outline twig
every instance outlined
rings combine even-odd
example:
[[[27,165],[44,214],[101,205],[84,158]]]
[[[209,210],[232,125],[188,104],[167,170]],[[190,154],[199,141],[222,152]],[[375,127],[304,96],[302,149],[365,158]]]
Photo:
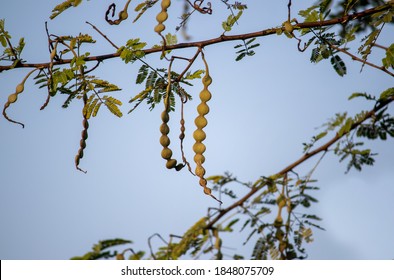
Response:
[[[375,68],[384,72],[389,75],[394,77],[394,73],[389,71],[383,66],[378,66],[372,63],[358,57],[352,54],[345,49],[341,48],[338,47],[330,44],[330,47],[347,55],[351,57],[353,60],[358,61],[371,67]]]
[[[87,21],[85,22],[90,25],[91,25],[93,29],[94,29],[104,38],[116,49],[119,49],[119,47],[114,44],[107,36],[103,33],[94,25]]]

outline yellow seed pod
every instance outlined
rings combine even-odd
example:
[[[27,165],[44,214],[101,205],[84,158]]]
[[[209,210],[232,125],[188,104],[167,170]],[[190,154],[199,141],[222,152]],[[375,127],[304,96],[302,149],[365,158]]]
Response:
[[[206,187],[204,187],[204,193],[207,195],[211,195],[212,192],[210,188]]]
[[[210,75],[209,74],[208,72],[207,75],[206,75],[202,78],[202,82],[205,87],[207,87],[212,83],[212,79]]]
[[[177,163],[177,160],[173,159],[171,159],[167,161],[166,166],[168,169],[172,169],[172,168],[176,167]]]
[[[209,106],[205,103],[200,103],[197,107],[197,111],[199,114],[200,115],[205,115],[209,113]]]
[[[167,111],[163,111],[161,115],[161,118],[164,123],[168,123],[169,119],[169,115]]]
[[[8,103],[12,103],[16,102],[18,95],[17,97],[17,93],[12,93],[14,94],[9,95],[8,99]]]
[[[162,23],[167,20],[168,16],[168,13],[166,11],[162,11],[156,16],[156,20],[160,23]]]
[[[195,170],[195,174],[199,177],[201,178],[202,177],[205,175],[205,169],[200,165],[198,165]]]
[[[168,160],[170,160],[172,156],[172,152],[171,149],[167,148],[163,148],[162,152],[161,153],[162,158]]]
[[[16,88],[16,92],[14,93],[19,94],[24,91],[24,83],[21,83],[17,85]]]
[[[205,141],[206,135],[204,131],[200,129],[196,129],[198,130],[195,130],[193,134],[193,138],[194,138],[196,142],[202,142],[204,139]]]
[[[124,10],[120,12],[119,15],[119,20],[122,21],[127,19],[128,18],[128,14],[127,10]]]
[[[167,124],[166,123],[162,123],[160,127],[160,132],[164,135],[170,134],[169,133],[170,130]]]
[[[162,9],[167,9],[171,4],[171,0],[162,0],[161,5]]]
[[[199,94],[201,101],[205,101],[206,102],[210,100],[212,96],[208,89],[204,89],[200,92],[200,96]]]
[[[286,199],[284,195],[281,194],[277,197],[276,202],[279,208],[284,208],[282,207],[286,206]]]
[[[202,143],[196,142],[193,146],[193,151],[197,154],[203,154],[205,152],[206,148],[204,144]]]
[[[287,21],[283,23],[283,25],[285,29],[286,32],[291,33],[293,32],[294,28],[294,27],[291,23],[290,21]]]
[[[165,27],[162,23],[159,23],[159,24],[155,26],[154,31],[157,33],[162,33],[160,32],[164,31]]]
[[[170,140],[168,136],[166,135],[162,135],[160,138],[160,144],[164,147],[168,147],[170,144]]]
[[[195,124],[197,127],[197,128],[201,129],[205,127],[207,125],[207,121],[205,117],[203,116],[198,116],[195,120]]]
[[[283,219],[281,215],[279,213],[278,216],[276,218],[274,222],[274,227],[278,227],[282,226],[283,222]]]
[[[194,157],[194,161],[198,164],[203,164],[205,161],[205,157],[201,154],[196,154]]]

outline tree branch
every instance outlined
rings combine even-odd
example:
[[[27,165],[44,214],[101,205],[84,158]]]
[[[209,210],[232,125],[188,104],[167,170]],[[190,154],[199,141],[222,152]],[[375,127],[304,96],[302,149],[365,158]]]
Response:
[[[305,154],[297,160],[287,166],[276,174],[273,176],[283,176],[301,164],[319,153],[327,151],[329,147],[330,147],[347,134],[340,135],[337,133],[333,138],[321,146],[315,149],[310,152]],[[218,215],[209,222],[206,227],[208,229],[212,228],[216,222],[217,222],[224,216],[232,210],[243,205],[243,203],[264,187],[268,183],[267,182],[257,187],[253,187],[249,192],[237,201],[228,207],[220,211]],[[394,98],[392,98],[377,103],[377,104],[373,109],[366,113],[364,117],[360,120],[352,125],[349,132],[355,129],[368,119],[372,117],[378,112],[383,109],[389,104],[394,101]]]
[[[203,48],[207,46],[224,42],[229,41],[243,40],[252,38],[268,36],[276,33],[278,29],[284,30],[283,26],[275,28],[271,28],[255,32],[235,35],[222,35],[216,38],[200,41],[185,43],[181,43],[169,46],[166,46],[166,50],[171,50],[189,48],[194,47]],[[338,18],[315,22],[305,22],[294,25],[294,27],[299,29],[308,28],[313,28],[334,25],[347,22],[356,19],[360,19],[391,8],[392,4],[387,4],[351,14]],[[48,68],[50,63],[20,63],[15,66],[11,65],[7,66],[0,66],[0,72],[13,69],[14,68],[35,68],[39,67]],[[92,56],[85,58],[85,61],[99,61],[119,57],[121,53],[112,53],[98,56]],[[145,55],[162,52],[163,48],[160,47],[143,50]],[[65,59],[53,62],[53,65],[61,65],[70,63],[72,59]]]

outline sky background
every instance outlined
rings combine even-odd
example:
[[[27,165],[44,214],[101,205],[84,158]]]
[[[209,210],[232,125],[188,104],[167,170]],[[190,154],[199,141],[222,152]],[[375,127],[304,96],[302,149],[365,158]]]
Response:
[[[94,74],[121,87],[123,91],[112,94],[122,100],[124,117],[119,119],[102,108],[96,119],[91,119],[85,155],[79,166],[88,171],[85,175],[74,168],[74,157],[78,150],[82,126],[81,103],[75,102],[66,110],[61,108],[65,97],[57,95],[43,112],[39,110],[46,98],[46,90],[35,87],[32,79],[28,80],[17,102],[9,107],[7,115],[26,124],[24,130],[0,117],[0,259],[65,259],[86,253],[96,241],[117,237],[132,240],[134,250],[148,250],[147,238],[157,232],[167,239],[170,234],[181,235],[206,213],[208,207],[217,207],[215,201],[204,195],[196,179],[186,171],[178,173],[166,169],[160,155],[159,132],[161,107],[150,112],[144,103],[130,115],[126,113],[133,106],[126,102],[143,88],[134,85],[139,63],[125,65],[120,59],[106,60]],[[254,56],[236,63],[234,46],[239,42],[230,42],[206,47],[205,53],[213,80],[210,89],[213,95],[208,118],[205,167],[209,176],[229,171],[243,181],[255,181],[261,176],[274,174],[301,156],[304,143],[317,133],[317,128],[338,112],[347,111],[351,114],[370,109],[372,105],[362,100],[348,101],[348,96],[355,91],[377,95],[392,85],[392,77],[366,66],[360,74],[360,65],[343,56],[349,73],[341,79],[326,60],[316,65],[309,62],[310,50],[303,53],[297,52],[297,41],[275,35],[255,40],[261,44]],[[315,173],[320,189],[315,195],[320,201],[310,210],[324,219],[320,224],[326,231],[314,230],[314,242],[306,247],[310,259],[394,259],[394,229],[393,142],[391,138],[387,142],[376,141],[369,146],[379,154],[374,167],[365,167],[363,172],[352,171],[345,175],[346,163],[338,164],[338,158],[328,155]],[[29,62],[47,62],[49,58],[44,22],[48,21],[50,33],[58,35],[76,35],[80,32],[91,34],[98,42],[90,51],[93,56],[116,51],[84,21],[92,22],[119,46],[131,38],[140,38],[150,46],[159,43],[160,39],[153,31],[159,6],[146,13],[136,25],[127,20],[119,26],[109,26],[104,20],[104,14],[111,1],[84,1],[80,7],[68,11],[52,21],[48,19],[55,2],[47,0],[28,1],[17,0],[1,3],[0,18],[6,19],[6,28],[13,37],[12,42],[16,45],[21,36],[26,42],[23,58]],[[244,1],[250,7],[230,34],[252,32],[281,25],[287,19],[287,1]],[[213,16],[193,15],[188,30],[194,41],[218,37],[222,32],[221,23],[230,13],[220,1],[213,1]],[[27,73],[26,68],[0,73],[0,103],[4,104],[17,85]],[[225,245],[233,248],[226,251],[227,255],[240,254],[249,259],[254,242],[242,245],[248,232],[230,234]],[[185,107],[187,138],[185,142],[187,156],[191,161],[192,131],[198,97]],[[181,1],[173,1],[166,30],[173,33],[182,9]],[[313,1],[293,1],[293,17],[297,17],[297,10],[308,8]],[[388,27],[377,42],[389,46],[393,27]],[[159,54],[152,54],[145,59],[157,67],[166,67],[165,61],[159,61]],[[385,53],[377,48],[370,57],[379,64]],[[305,173],[316,163],[317,157],[298,170]],[[195,50],[181,50],[175,55],[191,57]],[[201,91],[201,83],[188,90],[194,97]],[[181,72],[185,64],[177,61],[172,67]],[[131,1],[130,18],[134,18],[132,10],[139,1]],[[191,70],[204,68],[199,59]],[[173,125],[178,128],[178,120],[173,113]],[[232,201],[224,200],[224,208]],[[157,238],[153,245],[161,245]]]

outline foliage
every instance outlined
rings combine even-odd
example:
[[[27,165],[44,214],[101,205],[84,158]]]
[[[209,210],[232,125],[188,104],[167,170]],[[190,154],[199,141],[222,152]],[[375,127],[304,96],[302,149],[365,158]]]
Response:
[[[171,1],[165,0],[160,4],[162,9],[156,17],[158,24],[155,29],[159,43],[149,49],[148,44],[139,38],[126,38],[125,45],[118,47],[96,27],[91,26],[117,50],[114,54],[93,57],[89,52],[97,43],[90,34],[66,35],[52,35],[47,30],[49,54],[47,63],[28,65],[21,55],[25,45],[24,38],[20,38],[17,45],[12,45],[12,36],[6,29],[5,20],[0,20],[0,43],[2,48],[0,72],[24,67],[33,68],[17,86],[4,105],[3,114],[8,121],[23,125],[8,117],[6,109],[17,100],[31,74],[37,70],[36,85],[46,90],[47,97],[41,109],[45,108],[51,99],[66,96],[62,108],[67,108],[75,101],[83,103],[81,115],[83,127],[80,147],[75,158],[75,164],[78,171],[86,144],[90,118],[97,116],[103,104],[110,113],[120,118],[124,115],[121,110],[122,102],[111,94],[121,89],[117,86],[92,74],[101,65],[103,60],[120,58],[123,62],[140,64],[134,82],[143,88],[128,100],[134,105],[129,114],[145,101],[151,111],[163,103],[162,123],[160,143],[163,147],[162,157],[167,160],[167,168],[179,170],[187,165],[190,173],[197,176],[205,194],[212,196],[206,182],[212,184],[219,201],[224,197],[232,202],[227,208],[209,209],[206,215],[196,222],[181,236],[171,236],[168,242],[157,233],[148,239],[160,238],[164,245],[150,252],[150,259],[210,258],[221,259],[226,258],[241,259],[246,257],[235,254],[231,256],[223,245],[225,235],[239,232],[247,232],[245,243],[254,242],[253,250],[248,258],[257,259],[302,259],[308,257],[304,245],[313,241],[313,230],[323,230],[319,223],[321,218],[313,214],[309,208],[318,201],[315,195],[319,188],[313,174],[323,158],[330,153],[339,157],[340,162],[347,161],[346,173],[353,168],[360,171],[366,165],[374,165],[376,154],[366,146],[364,140],[386,140],[394,135],[394,119],[388,109],[394,99],[394,88],[387,88],[378,97],[364,92],[357,92],[350,95],[349,100],[363,98],[372,106],[351,117],[347,112],[338,113],[320,128],[319,132],[303,145],[303,155],[296,161],[275,174],[262,176],[252,182],[242,182],[229,173],[207,177],[203,168],[205,145],[201,144],[205,137],[204,127],[208,124],[204,116],[210,111],[207,102],[210,98],[208,87],[213,81],[209,73],[203,50],[204,46],[231,41],[243,42],[234,46],[236,62],[253,55],[260,44],[255,42],[257,37],[283,34],[297,43],[298,52],[310,51],[310,61],[315,64],[328,60],[336,73],[343,78],[348,72],[343,56],[361,63],[361,68],[368,66],[394,77],[394,43],[388,46],[380,46],[377,42],[383,30],[393,23],[394,9],[393,1],[338,1],[322,0],[307,9],[298,12],[299,19],[291,19],[291,1],[288,2],[288,18],[278,27],[255,32],[236,35],[227,35],[237,25],[241,24],[241,17],[247,13],[247,5],[240,2],[221,1],[222,7],[228,10],[228,15],[221,25],[224,31],[220,37],[198,42],[178,42],[177,36],[170,33],[163,34]],[[198,116],[195,121],[197,128],[193,135],[196,142],[194,146],[196,168],[194,173],[184,154],[182,143],[185,129],[182,106],[193,97],[188,92],[189,87],[197,85],[200,79],[203,86],[199,96],[201,101],[197,108]],[[125,259],[125,253],[129,254],[129,259],[142,259],[146,254],[142,251],[135,251],[129,247],[120,252],[111,249],[116,246],[130,246],[131,240],[111,239],[98,242],[86,255],[72,259]],[[176,112],[178,103],[181,108],[181,140],[182,163],[173,167],[172,152],[169,148],[169,112]],[[192,14],[212,15],[213,9],[211,2],[197,1],[184,1],[185,6],[177,30],[185,30]],[[157,0],[138,1],[134,9],[137,14],[132,22],[136,24],[142,16],[149,16],[148,11],[156,6]],[[108,24],[117,25],[128,19],[129,0],[116,20],[107,18],[115,13],[115,4],[109,5],[105,18]],[[67,0],[55,6],[49,18],[54,19],[70,8],[79,6],[83,0]],[[312,169],[304,175],[298,174],[297,167],[319,154]],[[154,53],[160,54],[160,62],[169,65],[163,68],[147,62],[146,57]],[[371,54],[375,48],[385,49],[384,57],[378,62],[371,60]],[[186,65],[181,73],[171,70],[171,65],[178,60],[187,61]],[[196,50],[192,57],[181,57],[173,53],[183,48]],[[204,62],[205,70],[189,70],[199,58]],[[356,53],[349,47],[357,44]]]

